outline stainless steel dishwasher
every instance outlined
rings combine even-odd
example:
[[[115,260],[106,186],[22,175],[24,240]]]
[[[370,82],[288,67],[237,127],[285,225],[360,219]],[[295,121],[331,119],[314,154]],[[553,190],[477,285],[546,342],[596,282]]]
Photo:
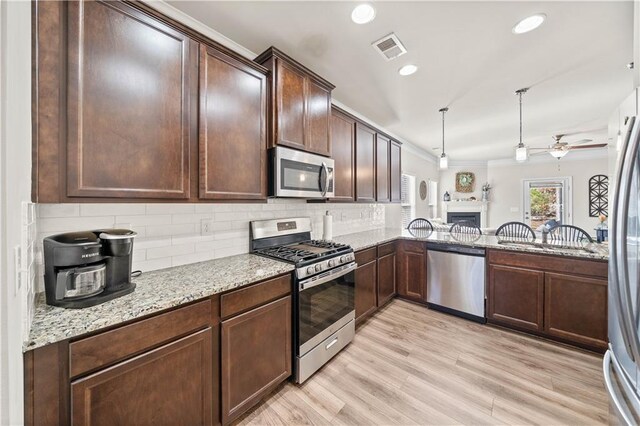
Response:
[[[427,244],[427,301],[429,307],[482,323],[486,322],[485,313],[485,249],[451,244]]]

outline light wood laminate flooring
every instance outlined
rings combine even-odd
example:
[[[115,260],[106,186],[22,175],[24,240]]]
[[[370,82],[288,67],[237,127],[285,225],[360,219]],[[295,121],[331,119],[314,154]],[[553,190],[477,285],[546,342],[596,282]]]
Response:
[[[490,326],[478,324],[396,299],[379,311],[357,330],[355,340],[344,350],[301,386],[287,383],[236,423],[244,425],[348,424],[352,425],[429,424],[495,424],[586,425],[606,423],[608,418],[608,401],[601,370],[602,356]]]

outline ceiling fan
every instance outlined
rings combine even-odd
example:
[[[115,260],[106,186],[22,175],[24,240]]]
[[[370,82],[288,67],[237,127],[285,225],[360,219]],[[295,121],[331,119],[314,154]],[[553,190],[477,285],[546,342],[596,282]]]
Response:
[[[562,158],[570,151],[580,149],[590,149],[606,147],[608,143],[601,143],[589,144],[593,139],[584,139],[570,143],[562,141],[563,136],[564,138],[568,134],[559,134],[552,136],[555,142],[555,143],[545,148],[530,148],[531,151],[542,151],[530,155],[540,155],[548,153],[549,154],[558,160]]]

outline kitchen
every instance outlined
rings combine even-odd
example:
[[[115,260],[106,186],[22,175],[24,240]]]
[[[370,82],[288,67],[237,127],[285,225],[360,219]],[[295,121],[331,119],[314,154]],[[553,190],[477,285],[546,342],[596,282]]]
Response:
[[[634,369],[633,325],[620,320],[636,310],[622,290],[638,272],[615,264],[635,255],[618,235],[633,235],[633,164],[623,160],[633,147],[638,98],[639,7],[637,2],[581,3],[506,2],[496,5],[442,2],[405,3],[155,2],[2,2],[2,35],[2,258],[0,423],[6,424],[129,423],[210,424],[355,423],[359,424],[524,423],[606,423],[616,418],[633,424],[634,410],[620,405],[610,369]],[[438,38],[433,34],[445,17],[455,27]],[[486,19],[491,30],[484,39],[462,24],[479,29]],[[537,66],[541,60],[564,56],[566,64]],[[585,233],[575,239],[567,233],[573,223]],[[501,224],[524,222],[517,234]],[[335,18],[340,31],[329,31]]]

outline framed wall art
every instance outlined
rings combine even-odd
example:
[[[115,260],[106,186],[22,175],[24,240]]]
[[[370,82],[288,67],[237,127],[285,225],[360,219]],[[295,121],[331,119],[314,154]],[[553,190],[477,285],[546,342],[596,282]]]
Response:
[[[474,173],[470,172],[457,172],[456,175],[456,192],[465,193],[470,193],[474,191],[475,183],[475,177]]]

